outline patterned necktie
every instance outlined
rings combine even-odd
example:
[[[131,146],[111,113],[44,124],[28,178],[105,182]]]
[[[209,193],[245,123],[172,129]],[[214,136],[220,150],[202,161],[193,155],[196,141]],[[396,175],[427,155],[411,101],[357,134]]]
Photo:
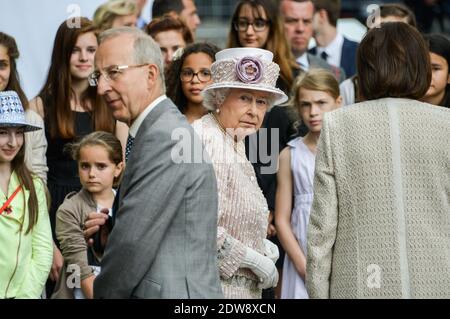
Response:
[[[127,144],[126,142],[125,156],[125,160],[128,161],[129,156],[131,152],[134,141],[135,138],[130,135],[128,135]]]
[[[327,61],[328,55],[324,50],[320,55],[320,56],[323,60]]]

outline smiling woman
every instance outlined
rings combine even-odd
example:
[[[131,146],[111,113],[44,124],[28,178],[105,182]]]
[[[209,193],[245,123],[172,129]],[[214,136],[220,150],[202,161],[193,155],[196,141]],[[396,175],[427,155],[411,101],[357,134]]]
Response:
[[[4,244],[0,253],[1,270],[0,275],[0,299],[17,298],[39,298],[44,286],[52,263],[53,251],[50,226],[48,216],[45,186],[41,179],[32,175],[25,164],[24,133],[42,129],[27,122],[21,101],[17,93],[13,91],[2,91],[0,95],[0,241]]]

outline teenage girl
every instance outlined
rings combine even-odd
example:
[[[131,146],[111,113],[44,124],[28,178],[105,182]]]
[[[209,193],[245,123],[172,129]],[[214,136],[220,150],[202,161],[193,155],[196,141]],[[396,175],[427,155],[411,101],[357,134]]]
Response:
[[[53,252],[53,244],[47,205],[46,188],[42,180],[30,172],[25,164],[25,145],[24,136],[26,132],[34,131],[42,128],[29,124],[26,120],[21,100],[15,91],[2,91],[0,95],[0,240],[2,247],[0,251],[0,299],[21,298],[39,298],[42,292],[52,264]]]
[[[287,147],[281,153],[279,159],[279,170],[277,176],[278,185],[276,194],[275,215],[276,228],[279,239],[286,253],[283,268],[281,298],[287,299],[298,298],[308,298],[305,286],[306,254],[306,234],[313,197],[313,183],[316,152],[324,114],[337,108],[341,105],[341,99],[339,91],[339,85],[334,76],[326,70],[316,69],[308,72],[294,84],[291,105],[297,109],[301,120],[309,130],[305,137],[299,137],[289,142]]]

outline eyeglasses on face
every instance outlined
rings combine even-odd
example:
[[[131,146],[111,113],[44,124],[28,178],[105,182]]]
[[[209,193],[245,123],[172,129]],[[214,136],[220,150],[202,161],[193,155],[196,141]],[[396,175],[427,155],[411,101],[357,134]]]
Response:
[[[149,64],[147,63],[148,64],[130,65],[115,65],[108,67],[103,71],[95,71],[91,74],[89,75],[88,80],[90,86],[97,86],[100,78],[103,75],[106,81],[108,82],[117,80],[119,76],[123,73],[123,70],[131,68],[136,68],[146,66]]]
[[[249,25],[253,25],[252,26],[255,32],[259,32],[263,31],[269,26],[270,22],[269,20],[266,20],[258,18],[259,19],[255,19],[253,22],[250,22],[246,19],[238,19],[238,20],[234,22],[234,29],[240,32],[246,32],[248,29]]]
[[[211,80],[211,71],[208,69],[201,69],[197,72],[194,72],[191,68],[187,68],[182,70],[180,74],[180,78],[182,82],[189,82],[193,80],[194,76],[198,76],[197,77],[200,82],[207,82]]]

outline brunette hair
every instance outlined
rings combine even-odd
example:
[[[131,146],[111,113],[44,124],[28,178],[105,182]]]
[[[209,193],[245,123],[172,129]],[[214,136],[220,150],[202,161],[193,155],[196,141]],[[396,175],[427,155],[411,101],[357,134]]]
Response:
[[[123,162],[123,156],[122,147],[120,141],[112,134],[107,132],[100,131],[89,134],[83,137],[79,142],[68,144],[66,146],[71,153],[73,159],[78,162],[80,158],[80,153],[82,148],[88,146],[100,146],[104,148],[108,154],[108,157],[111,162],[117,165]],[[114,179],[114,186],[118,186],[119,183],[123,174],[123,169],[119,176]]]
[[[274,62],[278,64],[280,68],[280,77],[283,81],[288,92],[294,79],[293,70],[298,68],[285,35],[283,23],[280,17],[278,8],[275,2],[271,0],[240,0],[235,8],[230,24],[227,46],[229,48],[242,47],[242,45],[239,41],[239,31],[235,30],[234,24],[239,18],[240,9],[245,5],[251,6],[254,17],[261,18],[263,11],[267,15],[267,19],[269,24],[269,34],[266,42],[262,48],[271,51],[274,55]]]
[[[165,15],[162,17],[153,19],[147,26],[145,30],[147,34],[154,38],[158,33],[173,30],[180,32],[186,44],[189,44],[194,42],[192,34],[190,30],[184,22],[180,18],[169,15]]]
[[[6,33],[0,32],[0,45],[5,47],[7,51],[7,54],[10,60],[10,75],[9,80],[5,89],[8,90],[15,91],[18,95],[20,99],[25,110],[28,109],[28,100],[20,84],[20,79],[18,74],[16,61],[20,55],[15,39]]]
[[[422,36],[414,27],[402,22],[392,22],[383,24],[380,28],[374,28],[369,31],[360,43],[357,53],[357,74],[359,82],[360,95],[363,100],[371,100],[389,97],[419,99],[423,97],[429,88],[431,81],[431,69],[429,53],[427,46]]]
[[[44,102],[45,121],[53,138],[57,136],[68,139],[75,137],[74,118],[70,101],[74,94],[72,87],[72,77],[70,71],[70,61],[73,49],[79,36],[86,33],[92,32],[97,36],[97,30],[92,22],[86,18],[80,18],[80,28],[70,27],[69,20],[63,22],[58,29],[56,35],[51,59],[51,63],[47,78],[44,85],[39,94]],[[94,129],[113,132],[115,128],[115,122],[110,111],[101,98],[97,94],[96,87],[88,87],[82,96],[82,106],[92,114]],[[88,102],[92,103],[91,109],[88,108]]]
[[[313,0],[313,3],[315,8],[315,12],[317,12],[321,10],[325,10],[327,14],[328,18],[330,24],[335,27],[337,26],[337,22],[340,16],[341,8],[341,1],[339,0]]]
[[[20,184],[23,188],[19,194],[22,194],[24,211],[28,210],[28,226],[25,234],[30,233],[35,225],[37,224],[39,212],[39,202],[37,196],[35,185],[35,182],[43,183],[42,184],[46,197],[48,194],[45,185],[41,179],[33,175],[27,167],[25,163],[25,136],[22,146],[14,158],[11,162],[11,170],[17,174]],[[25,201],[25,190],[29,191],[29,197],[27,204]],[[21,230],[23,226],[23,222],[21,226]],[[49,198],[47,196],[47,203]]]
[[[186,96],[185,96],[181,87],[182,85],[180,75],[184,62],[189,55],[196,53],[203,53],[209,56],[212,62],[215,62],[215,55],[220,49],[216,45],[206,42],[201,43],[196,43],[189,45],[185,49],[184,47],[183,53],[180,58],[174,60],[171,66],[168,71],[167,80],[167,91],[168,96],[174,103],[179,109],[181,113],[185,113],[188,102]]]
[[[407,23],[412,26],[415,27],[417,26],[415,14],[406,6],[400,3],[388,3],[386,4],[381,4],[380,7],[380,14],[382,18],[385,18],[391,16],[398,17],[404,19],[406,18]]]

